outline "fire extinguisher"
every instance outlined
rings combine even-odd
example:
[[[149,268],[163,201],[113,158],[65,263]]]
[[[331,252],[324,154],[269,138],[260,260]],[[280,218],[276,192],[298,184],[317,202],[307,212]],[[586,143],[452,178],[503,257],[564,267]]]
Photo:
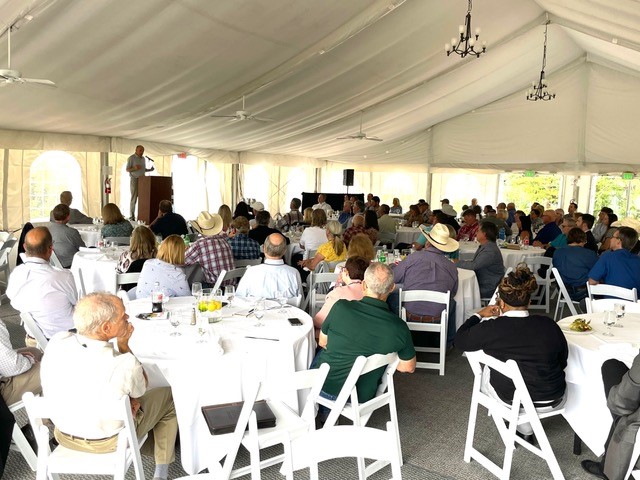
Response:
[[[105,190],[105,194],[111,194],[111,180],[108,176],[105,180],[104,184]]]

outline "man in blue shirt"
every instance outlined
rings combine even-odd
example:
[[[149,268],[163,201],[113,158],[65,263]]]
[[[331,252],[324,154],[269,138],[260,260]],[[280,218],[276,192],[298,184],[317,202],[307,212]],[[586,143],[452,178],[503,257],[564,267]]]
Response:
[[[556,267],[563,281],[572,300],[579,301],[587,297],[587,289],[586,284],[588,280],[590,271],[598,260],[596,253],[589,249],[583,248],[586,242],[586,234],[579,227],[575,227],[568,231],[567,238],[568,246],[555,251],[553,258],[553,266]]]
[[[542,221],[544,225],[533,240],[533,245],[539,247],[547,248],[550,242],[562,233],[556,222],[555,224],[556,215],[554,210],[545,210],[542,216]]]
[[[589,283],[593,285],[600,283],[608,284],[630,289],[635,288],[640,290],[640,257],[629,252],[635,245],[638,240],[638,233],[633,229],[629,227],[620,227],[613,235],[610,244],[610,251],[603,253],[598,261],[594,266],[589,273]]]

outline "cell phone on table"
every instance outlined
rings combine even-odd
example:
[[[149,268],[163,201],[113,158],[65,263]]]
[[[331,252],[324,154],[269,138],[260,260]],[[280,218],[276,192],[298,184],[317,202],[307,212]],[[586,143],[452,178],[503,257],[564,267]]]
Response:
[[[291,326],[302,326],[303,324],[300,319],[296,318],[288,318],[288,322],[289,322]]]

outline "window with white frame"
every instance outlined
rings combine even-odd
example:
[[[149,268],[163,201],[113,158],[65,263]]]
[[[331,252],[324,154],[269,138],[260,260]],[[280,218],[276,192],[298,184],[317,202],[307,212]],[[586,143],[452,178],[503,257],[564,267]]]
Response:
[[[75,158],[67,152],[59,151],[48,151],[39,155],[30,167],[29,178],[29,198],[30,220],[38,222],[49,221],[51,211],[59,202],[60,192],[65,191],[71,191],[73,198],[72,207],[82,210],[82,179],[80,166]],[[64,171],[64,175],[59,174]]]

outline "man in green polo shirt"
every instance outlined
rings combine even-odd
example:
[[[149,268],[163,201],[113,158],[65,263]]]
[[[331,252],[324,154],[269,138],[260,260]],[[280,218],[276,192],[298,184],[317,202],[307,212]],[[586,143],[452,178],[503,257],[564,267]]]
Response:
[[[327,362],[331,368],[322,390],[322,395],[333,400],[339,393],[357,357],[397,352],[400,359],[397,371],[413,373],[416,365],[416,355],[410,331],[405,322],[389,310],[386,300],[394,288],[393,273],[386,264],[374,263],[366,269],[362,286],[365,297],[359,301],[337,300],[323,323],[318,344],[324,349],[315,362],[317,366]],[[374,397],[384,368],[382,368],[362,376],[357,384],[359,401],[365,402]]]

